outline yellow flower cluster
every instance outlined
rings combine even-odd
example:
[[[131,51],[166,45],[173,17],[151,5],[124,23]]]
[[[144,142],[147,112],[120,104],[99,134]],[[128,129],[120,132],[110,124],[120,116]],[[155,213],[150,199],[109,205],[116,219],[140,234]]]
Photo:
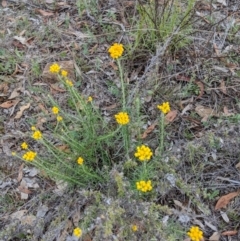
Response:
[[[59,73],[60,69],[60,66],[56,63],[55,63],[51,65],[49,69],[50,72],[53,73]]]
[[[203,238],[203,232],[199,229],[200,228],[196,226],[192,226],[188,233],[187,233],[189,237],[190,237],[192,241],[201,241]]]
[[[138,230],[138,226],[136,225],[132,225],[132,227],[131,228],[133,232],[139,231]]]
[[[25,150],[28,149],[28,144],[25,142],[24,142],[21,144],[21,148]]]
[[[59,108],[55,106],[51,108],[53,109],[52,110],[53,114],[57,115],[59,112]]]
[[[58,123],[59,122],[63,120],[62,116],[58,115],[57,118]]]
[[[110,55],[113,59],[116,59],[122,56],[124,49],[122,44],[114,43],[108,50],[108,51]]]
[[[115,115],[115,118],[118,124],[123,125],[125,125],[129,123],[129,117],[127,113],[125,112],[119,112],[119,113]]]
[[[143,192],[147,192],[152,190],[152,187],[151,180],[146,181],[140,180],[142,181],[136,182],[137,191],[138,190]]]
[[[32,138],[36,140],[38,140],[42,138],[42,133],[38,130],[34,131],[34,133],[32,134]]]
[[[63,70],[61,70],[61,76],[66,77],[67,77],[68,73],[67,71]]]
[[[93,99],[90,95],[87,100],[87,102],[92,102]]]
[[[24,160],[29,161],[33,161],[35,158],[37,154],[38,153],[31,151],[29,151],[25,153],[22,157]]]
[[[70,87],[74,86],[73,85],[72,81],[71,81],[67,79],[65,82],[66,82],[66,84]]]
[[[153,154],[151,150],[148,146],[142,145],[138,147],[137,148],[135,154],[134,154],[136,158],[137,158],[141,161],[146,161],[150,160]]]
[[[82,165],[84,161],[85,160],[81,157],[80,156],[77,160],[77,163],[80,165]]]
[[[82,233],[82,230],[78,227],[73,230],[73,235],[78,238],[81,237]]]
[[[163,112],[164,114],[168,114],[166,113],[170,112],[170,107],[169,102],[165,102],[160,105],[157,105],[157,108]]]

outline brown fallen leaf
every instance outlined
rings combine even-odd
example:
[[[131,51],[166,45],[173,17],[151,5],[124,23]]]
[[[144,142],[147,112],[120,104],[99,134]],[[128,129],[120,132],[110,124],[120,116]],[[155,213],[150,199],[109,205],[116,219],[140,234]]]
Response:
[[[8,99],[10,100],[15,98],[20,95],[20,91],[22,91],[22,88],[15,88]]]
[[[166,124],[168,124],[172,122],[173,122],[177,115],[177,110],[172,110],[166,115],[164,120]]]
[[[49,17],[54,16],[54,13],[53,12],[45,11],[41,9],[36,9],[35,12],[40,14],[45,17]]]
[[[1,96],[6,96],[7,92],[9,88],[8,87],[8,83],[1,83],[0,86],[0,91],[1,93],[2,91]]]
[[[226,236],[232,236],[237,234],[239,232],[237,230],[233,230],[231,231],[226,231],[221,233],[221,235]]]
[[[22,180],[23,176],[23,170],[24,164],[23,162],[19,168],[17,181],[20,182]]]
[[[2,7],[4,7],[4,9],[7,5],[7,1],[6,0],[2,0]]]
[[[9,108],[10,108],[15,105],[21,100],[17,99],[14,99],[16,100],[10,100],[5,102],[0,105],[0,107],[8,109]]]
[[[224,105],[223,112],[223,116],[232,116],[235,114],[233,113],[229,113],[228,108],[225,106]]]
[[[202,106],[203,105],[197,105],[195,109],[195,110],[199,116],[203,118],[201,121],[203,122],[207,121],[207,119],[211,116],[219,117],[219,114],[217,112],[210,108]]]
[[[220,237],[220,233],[216,232],[214,232],[210,238],[209,236],[209,241],[219,241]]]
[[[27,194],[33,193],[27,188],[28,187],[22,186],[20,185],[18,188],[20,192]]]
[[[196,83],[200,89],[200,92],[196,99],[197,99],[201,98],[204,92],[204,86],[202,82],[200,81],[195,81],[195,85]]]
[[[103,110],[112,110],[116,108],[117,106],[117,105],[115,102],[114,104],[100,108]]]
[[[56,146],[57,149],[67,153],[70,153],[71,152],[69,146],[67,145],[60,145]]]
[[[215,207],[215,210],[218,210],[224,207],[226,207],[226,206],[234,197],[238,196],[240,192],[239,191],[237,192],[233,192],[223,196],[219,199]]]
[[[240,161],[238,164],[237,163],[235,167],[239,169],[240,171]]]
[[[48,111],[42,103],[39,103],[38,106],[45,114],[48,114]]]
[[[14,119],[18,119],[22,117],[24,111],[30,107],[30,103],[27,104],[22,106],[21,106],[19,111],[17,113],[15,117],[14,118]]]
[[[149,126],[144,132],[141,137],[141,139],[145,139],[148,135],[149,134],[154,130],[156,125],[157,125],[157,122],[155,122]]]
[[[66,90],[58,87],[56,84],[50,84],[50,86],[54,91],[59,92],[66,92]]]
[[[226,88],[224,80],[222,80],[220,84],[220,90],[225,94],[227,94],[227,88]]]

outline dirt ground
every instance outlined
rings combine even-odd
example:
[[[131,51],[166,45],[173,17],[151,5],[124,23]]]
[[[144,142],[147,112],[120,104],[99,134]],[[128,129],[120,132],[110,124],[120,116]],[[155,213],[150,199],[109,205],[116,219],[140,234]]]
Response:
[[[155,106],[160,102],[169,100],[176,114],[166,127],[166,145],[163,160],[169,168],[159,173],[160,178],[155,199],[138,201],[130,191],[128,196],[120,197],[116,194],[115,176],[122,174],[117,169],[113,171],[108,190],[75,189],[62,182],[55,182],[31,165],[27,165],[13,156],[11,152],[19,152],[21,143],[27,139],[30,128],[34,123],[45,135],[50,135],[49,126],[53,120],[46,95],[50,93],[62,108],[66,108],[67,95],[58,81],[48,73],[48,65],[54,62],[60,62],[68,69],[76,85],[83,96],[92,96],[95,104],[105,117],[110,117],[120,105],[116,95],[120,88],[115,71],[116,65],[109,57],[107,50],[112,43],[120,41],[129,46],[135,41],[135,36],[131,32],[135,25],[129,20],[137,13],[136,1],[95,1],[91,8],[85,9],[81,1],[21,0],[1,1],[0,2],[0,202],[0,241],[11,240],[38,240],[46,241],[77,240],[72,234],[73,229],[80,222],[85,228],[82,240],[86,241],[97,240],[125,240],[129,241],[140,240],[188,240],[186,232],[191,224],[199,226],[204,232],[205,240],[240,241],[240,130],[239,126],[240,120],[240,1],[198,1],[195,7],[194,24],[195,31],[190,34],[191,44],[179,49],[170,48],[162,43],[154,51],[143,48],[132,50],[132,55],[127,58],[124,64],[129,96],[128,103],[133,101],[136,89],[138,90],[147,122],[143,128],[148,131],[147,142],[155,144],[153,125],[156,119]],[[124,231],[132,223],[137,224],[139,228],[138,232]],[[216,204],[224,196],[225,203],[218,209]],[[42,151],[37,144],[32,143],[37,151]],[[184,231],[179,236],[176,230]]]

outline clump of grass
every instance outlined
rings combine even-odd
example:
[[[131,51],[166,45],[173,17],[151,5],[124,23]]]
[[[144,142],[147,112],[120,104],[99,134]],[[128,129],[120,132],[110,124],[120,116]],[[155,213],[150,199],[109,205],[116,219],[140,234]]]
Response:
[[[139,48],[142,46],[143,49],[149,49],[154,52],[157,44],[159,43],[163,43],[170,37],[174,34],[170,44],[169,44],[171,48],[178,49],[183,47],[187,45],[191,41],[187,37],[193,30],[191,21],[194,7],[196,0],[183,1],[169,0],[160,1],[158,0],[152,0],[147,2],[140,0],[138,0],[138,13],[139,11],[138,20],[138,30],[136,35],[135,48]]]

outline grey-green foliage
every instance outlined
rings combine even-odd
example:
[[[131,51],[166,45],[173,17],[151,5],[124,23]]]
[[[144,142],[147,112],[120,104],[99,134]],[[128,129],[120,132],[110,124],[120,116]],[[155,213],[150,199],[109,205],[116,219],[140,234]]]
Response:
[[[191,22],[193,18],[192,19],[192,14],[193,10],[196,0],[183,1],[171,0],[165,0],[163,4],[160,4],[158,0],[153,0],[149,2],[151,3],[144,4],[139,0],[138,8],[139,14],[138,24],[137,28],[138,28],[135,46],[137,47],[139,43],[150,49],[154,50],[156,46],[156,43],[163,42],[167,39],[178,29],[177,33],[172,40],[171,44],[175,49],[180,48],[184,46],[190,42],[189,38],[187,37],[193,30]]]

